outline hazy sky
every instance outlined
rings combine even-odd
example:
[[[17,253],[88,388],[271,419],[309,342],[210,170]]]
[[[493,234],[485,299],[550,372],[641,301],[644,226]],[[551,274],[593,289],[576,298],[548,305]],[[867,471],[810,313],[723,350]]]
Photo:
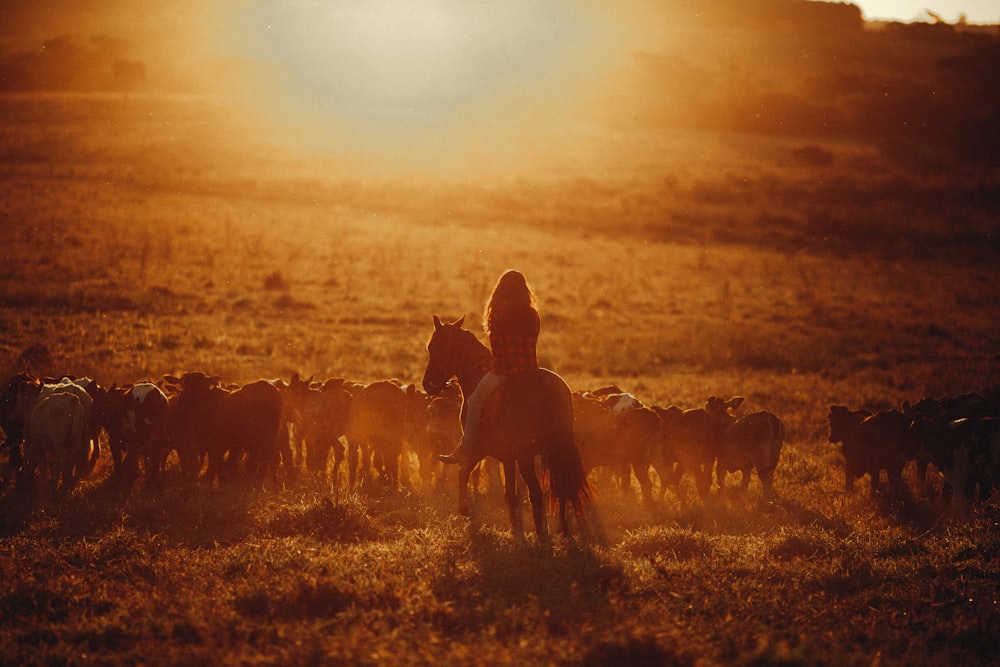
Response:
[[[293,141],[316,147],[331,135],[337,141],[423,156],[431,151],[486,151],[486,146],[469,138],[490,136],[525,144],[524,127],[545,128],[544,120],[577,111],[617,57],[643,47],[639,40],[656,38],[661,0],[476,0],[289,0],[0,0],[0,53],[35,51],[45,41],[66,33],[85,37],[104,34],[122,40],[132,50],[125,55],[148,64],[151,79],[171,75],[178,81],[203,80],[207,88],[234,95],[235,107],[261,114],[265,122],[296,129]],[[856,3],[867,19],[928,20],[927,8],[952,23],[963,13],[971,23],[1000,23],[1000,0],[864,0]]]

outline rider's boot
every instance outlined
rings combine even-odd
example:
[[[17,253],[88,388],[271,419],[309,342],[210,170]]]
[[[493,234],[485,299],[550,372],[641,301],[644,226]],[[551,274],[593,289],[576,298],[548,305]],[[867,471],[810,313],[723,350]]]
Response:
[[[450,454],[442,454],[438,456],[439,460],[447,464],[462,464],[469,463],[473,456],[472,451],[472,447],[463,439],[456,449]]]

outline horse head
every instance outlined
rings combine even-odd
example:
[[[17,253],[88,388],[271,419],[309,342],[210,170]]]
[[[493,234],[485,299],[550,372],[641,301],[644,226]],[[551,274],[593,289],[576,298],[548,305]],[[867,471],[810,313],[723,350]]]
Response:
[[[461,382],[463,375],[479,370],[483,372],[487,369],[490,357],[488,349],[478,341],[473,333],[462,328],[465,316],[451,323],[442,322],[436,314],[433,318],[435,328],[427,345],[428,355],[428,362],[422,382],[423,390],[430,395],[439,395],[451,382],[457,376]]]

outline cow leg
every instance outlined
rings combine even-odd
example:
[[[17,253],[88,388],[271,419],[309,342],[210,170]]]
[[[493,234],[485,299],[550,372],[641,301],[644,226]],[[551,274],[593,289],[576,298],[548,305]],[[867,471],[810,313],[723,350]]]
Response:
[[[190,479],[196,479],[200,473],[201,466],[198,454],[190,443],[182,443],[177,446],[178,457],[182,472]]]
[[[532,460],[520,463],[518,467],[527,488],[531,504],[536,534],[540,542],[548,540],[548,534],[546,510],[541,486]]]
[[[14,475],[21,468],[22,462],[22,457],[21,440],[11,436],[7,436],[5,444],[8,448],[8,464]]]
[[[347,449],[348,473],[348,486],[349,492],[353,492],[357,486],[358,482],[359,468],[361,464],[360,447],[354,442],[348,442]]]
[[[773,495],[773,483],[775,471],[775,468],[771,467],[770,468],[758,469],[758,475],[765,493],[765,495]]]
[[[887,468],[887,478],[892,492],[898,495],[904,495],[906,492],[906,487],[903,480],[901,466],[891,468]]]
[[[109,438],[109,446],[112,455],[113,469],[113,476],[117,478],[122,474],[123,452],[123,446],[121,440],[116,436]]]
[[[649,503],[652,499],[652,483],[649,472],[649,465],[637,464],[633,464],[632,469],[640,486],[641,492],[641,498],[644,503]],[[626,468],[626,475],[628,473]]]
[[[866,473],[870,476],[871,482],[869,489],[869,498],[874,497],[878,492],[880,480],[880,470],[876,469],[875,471],[869,470],[862,474],[862,479]]]
[[[916,464],[917,479],[922,485],[927,481],[927,472],[929,463],[928,459],[922,457],[917,459]]]
[[[631,484],[631,472],[630,465],[626,463],[618,467],[619,481],[621,492],[624,496],[630,494]]]
[[[288,428],[287,425],[280,430],[276,441],[281,468],[288,477],[293,477],[296,469],[288,435]]]
[[[702,498],[707,497],[711,489],[712,483],[712,470],[710,465],[706,465],[701,469],[695,468],[696,486],[699,494]]]
[[[952,488],[951,507],[958,515],[966,515],[968,501],[971,497],[971,491],[973,475],[971,449],[967,444],[963,443],[955,448],[951,484]]]
[[[308,440],[306,454],[307,460],[306,467],[315,474],[322,476],[325,474],[329,452],[329,445],[321,441],[319,437],[313,437]]]
[[[17,489],[26,493],[33,491],[37,493],[36,471],[40,464],[36,452],[31,451],[32,444],[25,441],[25,450],[17,481]]]
[[[52,468],[52,483],[53,489],[58,489],[64,492],[71,490],[75,485],[75,466],[78,462],[78,449],[69,444],[65,449],[62,445],[56,445],[55,452]]]
[[[100,432],[93,434],[92,443],[92,448],[89,453],[89,457],[86,457],[84,461],[85,470],[83,474],[84,476],[89,477],[95,468],[100,455]]]
[[[675,466],[674,464],[668,463],[654,466],[660,478],[659,500],[662,500],[668,487],[676,491],[679,489],[682,473],[679,465]]]

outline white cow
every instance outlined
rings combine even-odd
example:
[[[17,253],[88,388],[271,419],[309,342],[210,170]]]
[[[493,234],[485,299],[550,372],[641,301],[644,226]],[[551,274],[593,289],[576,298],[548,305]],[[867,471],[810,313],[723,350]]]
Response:
[[[93,400],[85,388],[89,380],[75,381],[67,377],[56,383],[43,383],[36,381],[25,381],[18,387],[15,411],[24,422],[24,464],[22,472],[22,480],[32,479],[36,469],[41,465],[43,480],[48,476],[49,460],[56,466],[52,481],[62,476],[64,486],[72,486],[80,475],[89,473],[96,458],[96,439],[94,439],[95,456],[91,456],[92,427],[91,422]]]
[[[96,463],[99,452],[99,433],[100,427],[93,418],[93,399],[87,389],[94,382],[89,378],[72,379],[64,376],[58,383],[44,384],[41,390],[40,398],[61,393],[68,393],[77,397],[85,414],[87,424],[86,429],[85,446],[78,451],[79,458],[74,463],[76,476],[84,477],[90,474]]]
[[[86,460],[89,450],[88,436],[89,426],[89,412],[77,395],[71,392],[55,392],[45,395],[39,395],[27,412],[24,434],[24,466],[22,471],[23,479],[32,480],[36,470],[40,468],[43,481],[49,479],[49,463],[53,468],[50,480],[54,486],[61,475],[63,488],[69,488],[77,481],[75,472],[81,459]]]

